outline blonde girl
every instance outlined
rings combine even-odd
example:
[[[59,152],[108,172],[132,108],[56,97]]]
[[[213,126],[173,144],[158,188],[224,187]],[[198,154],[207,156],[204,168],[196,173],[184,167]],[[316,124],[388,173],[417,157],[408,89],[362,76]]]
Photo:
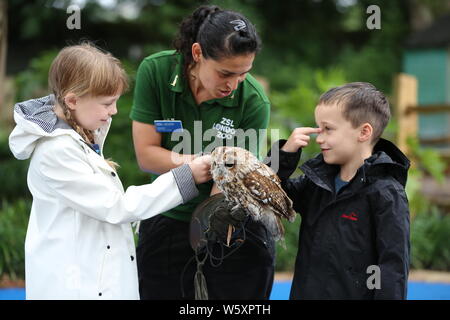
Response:
[[[199,194],[195,184],[210,180],[208,156],[200,157],[161,176],[151,184],[129,187],[125,192],[117,175],[115,163],[104,159],[102,151],[104,142],[111,123],[111,117],[117,113],[116,102],[128,86],[126,75],[118,59],[90,44],[86,43],[64,48],[53,61],[49,74],[49,85],[53,95],[18,103],[14,106],[14,117],[16,125],[9,138],[10,149],[17,159],[30,159],[27,181],[33,200],[25,244],[26,299],[139,299],[135,247],[130,222],[149,218],[188,201]]]

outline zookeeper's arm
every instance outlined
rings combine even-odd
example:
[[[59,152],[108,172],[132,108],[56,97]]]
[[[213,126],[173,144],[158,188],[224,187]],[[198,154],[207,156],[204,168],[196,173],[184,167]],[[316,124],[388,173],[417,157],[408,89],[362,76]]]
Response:
[[[165,173],[172,169],[189,162],[193,160],[194,155],[186,154],[181,154],[168,150],[161,146],[161,133],[157,132],[154,125],[144,123],[136,121],[132,121],[132,127],[134,146],[138,163],[141,169],[141,170],[159,174]]]

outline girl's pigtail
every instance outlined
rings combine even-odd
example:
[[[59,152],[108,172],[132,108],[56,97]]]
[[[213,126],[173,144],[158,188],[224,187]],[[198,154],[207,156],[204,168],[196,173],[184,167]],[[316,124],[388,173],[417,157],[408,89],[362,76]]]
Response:
[[[79,126],[73,118],[70,110],[66,105],[64,101],[61,102],[63,103],[59,102],[62,107],[67,123],[83,138],[86,142],[91,144],[94,143],[93,134],[92,132]]]

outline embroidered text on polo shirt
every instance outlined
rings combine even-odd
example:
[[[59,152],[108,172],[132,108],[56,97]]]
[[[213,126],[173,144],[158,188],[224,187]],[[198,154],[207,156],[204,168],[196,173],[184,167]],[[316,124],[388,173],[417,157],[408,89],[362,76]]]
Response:
[[[217,135],[215,136],[221,139],[232,139],[232,138],[236,131],[234,128],[233,120],[223,117],[220,123],[213,123],[213,124],[212,128],[217,130]]]

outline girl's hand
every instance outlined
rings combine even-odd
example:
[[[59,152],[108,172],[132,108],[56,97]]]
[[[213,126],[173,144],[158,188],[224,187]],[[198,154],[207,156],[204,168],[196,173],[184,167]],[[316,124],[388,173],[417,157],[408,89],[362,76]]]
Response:
[[[302,128],[298,128],[294,129],[286,143],[285,142],[284,146],[280,149],[286,152],[297,152],[299,148],[301,148],[307,146],[310,140],[310,136],[308,135],[315,133],[320,133],[322,129],[318,128],[304,127],[300,127]]]
[[[192,160],[189,164],[190,167],[196,184],[200,184],[208,181],[212,179],[212,176],[210,171],[211,163],[211,155],[205,155],[203,156],[197,157]]]

